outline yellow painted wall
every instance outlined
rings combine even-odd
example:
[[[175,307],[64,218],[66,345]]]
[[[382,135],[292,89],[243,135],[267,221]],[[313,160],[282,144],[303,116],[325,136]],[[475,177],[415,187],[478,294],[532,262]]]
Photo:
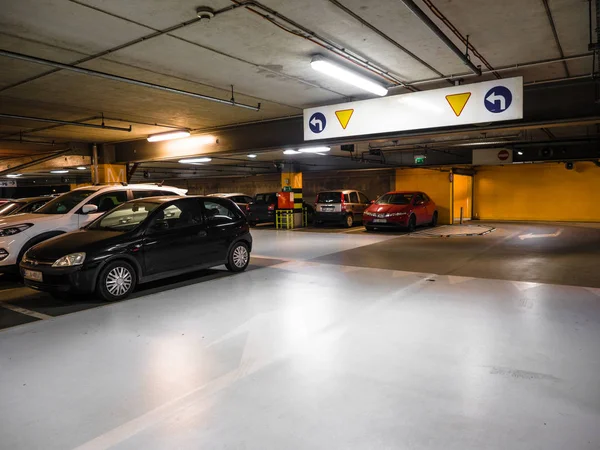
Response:
[[[400,190],[413,191],[413,190],[425,192],[437,204],[439,216],[439,223],[444,224],[448,224],[452,223],[451,217],[452,215],[452,184],[449,177],[449,172],[442,172],[433,170],[421,169],[398,169],[396,172],[396,190]]]
[[[577,162],[573,170],[566,170],[563,163],[528,164],[487,167],[479,169],[474,177],[474,217],[485,220],[531,220],[600,222],[600,168],[589,162]]]
[[[302,173],[298,172],[299,173],[291,172],[281,172],[281,183],[282,187],[289,186],[295,189],[301,189],[303,180]]]
[[[97,183],[102,184],[115,184],[123,182],[127,182],[127,169],[126,165],[112,164],[100,164],[98,167],[98,178]],[[93,170],[92,173],[93,176]]]
[[[470,176],[454,174],[454,180],[453,184],[454,194],[454,216],[455,222],[459,221],[461,206],[463,209],[463,219],[470,219],[472,211],[472,200],[473,178]]]

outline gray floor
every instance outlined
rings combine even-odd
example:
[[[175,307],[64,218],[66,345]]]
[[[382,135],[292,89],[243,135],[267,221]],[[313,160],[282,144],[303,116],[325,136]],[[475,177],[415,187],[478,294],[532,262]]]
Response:
[[[600,449],[600,290],[588,273],[577,286],[540,283],[536,265],[552,266],[550,283],[562,278],[557,264],[582,264],[595,258],[590,248],[600,230],[565,227],[559,236],[520,239],[524,234],[555,234],[555,225],[502,225],[495,234],[473,238],[430,239],[409,236],[255,231],[256,269],[234,276],[222,274],[146,291],[131,300],[0,330],[0,448],[5,449],[373,449]],[[488,277],[497,272],[513,278]],[[506,269],[517,262],[521,270]],[[491,267],[481,269],[485,260]]]

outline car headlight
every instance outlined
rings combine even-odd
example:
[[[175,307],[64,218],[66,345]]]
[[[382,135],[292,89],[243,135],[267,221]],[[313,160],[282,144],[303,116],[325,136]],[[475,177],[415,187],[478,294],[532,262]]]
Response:
[[[374,213],[365,211],[364,214],[364,215],[369,216],[375,216],[376,214]]]
[[[408,215],[407,214],[406,212],[399,212],[397,213],[391,213],[387,214],[387,217],[396,217]]]
[[[86,254],[84,253],[73,253],[60,258],[51,267],[68,267],[82,265],[85,260]]]
[[[33,226],[33,224],[25,223],[27,224],[21,224],[12,226],[8,226],[0,229],[0,237],[12,236],[13,235],[20,233],[25,230]]]

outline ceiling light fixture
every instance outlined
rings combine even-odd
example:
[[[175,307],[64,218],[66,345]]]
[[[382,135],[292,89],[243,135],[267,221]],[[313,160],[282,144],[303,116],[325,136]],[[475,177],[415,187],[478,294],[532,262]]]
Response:
[[[301,148],[297,151],[303,153],[321,153],[328,152],[330,151],[330,147],[322,146],[320,147],[313,147]]]
[[[255,154],[248,154],[247,156],[248,158],[252,158],[253,159],[257,157],[257,155]]]
[[[8,178],[17,178],[22,176],[22,174],[10,174],[5,176]]]
[[[388,92],[387,88],[369,79],[334,62],[327,59],[321,55],[315,55],[311,61],[311,65],[313,69],[338,80],[372,93],[379,96],[385,96]]]
[[[202,157],[200,158],[192,158],[179,160],[179,163],[184,164],[190,164],[207,163],[211,161],[212,161],[212,159],[208,157]]]
[[[77,170],[87,170],[87,168],[83,166],[79,166],[78,168],[77,166]]]
[[[521,151],[516,152],[518,153],[518,155],[522,156],[523,154],[523,152]]]
[[[156,142],[170,140],[185,138],[190,136],[190,132],[187,130],[178,130],[176,131],[172,131],[164,133],[149,135],[147,139],[148,142]]]
[[[286,155],[291,155],[300,154],[300,152],[292,149],[288,149],[283,151],[283,153]]]
[[[62,174],[69,173],[69,170],[54,170],[49,173],[53,174]]]

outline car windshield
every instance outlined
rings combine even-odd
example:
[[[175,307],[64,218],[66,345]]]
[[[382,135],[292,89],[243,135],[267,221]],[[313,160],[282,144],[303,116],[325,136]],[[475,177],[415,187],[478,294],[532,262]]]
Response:
[[[342,193],[338,191],[334,191],[332,192],[322,192],[318,194],[317,203],[341,203]]]
[[[0,216],[6,216],[14,212],[18,209],[25,205],[25,203],[15,202],[8,202],[0,206]]]
[[[76,190],[64,194],[56,198],[34,212],[36,214],[66,214],[91,195],[98,191],[95,190]]]
[[[115,231],[126,232],[131,231],[138,227],[148,216],[153,211],[161,205],[160,203],[141,201],[133,201],[135,202],[126,203],[118,207],[109,213],[98,219],[88,226],[88,230],[94,230]]]
[[[411,200],[412,200],[413,194],[385,194],[379,198],[375,203],[381,205],[385,204],[400,205],[406,205],[410,204]]]

